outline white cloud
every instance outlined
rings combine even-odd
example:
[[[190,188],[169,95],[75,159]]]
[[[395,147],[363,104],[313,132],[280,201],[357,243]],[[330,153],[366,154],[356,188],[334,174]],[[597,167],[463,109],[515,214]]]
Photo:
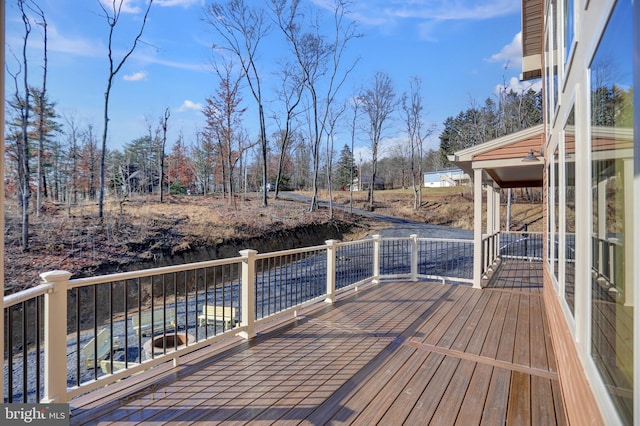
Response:
[[[184,100],[182,104],[178,109],[177,111],[179,112],[183,112],[191,110],[196,111],[201,111],[203,107],[204,106],[200,103],[194,102],[190,100]]]
[[[124,81],[138,81],[145,80],[148,74],[144,71],[140,71],[132,74],[123,76]]]
[[[99,57],[105,55],[106,49],[102,43],[79,37],[69,37],[61,34],[53,23],[47,23],[47,48],[49,52],[62,53],[66,55],[71,55],[85,57]],[[22,38],[16,34],[8,34],[7,40],[7,44],[15,48],[22,45]],[[44,49],[41,37],[33,37],[30,40],[30,47],[39,50]]]
[[[527,81],[523,82],[516,78],[517,77],[512,77],[509,81],[506,86],[506,92],[513,91],[517,93],[522,93],[531,89],[537,92],[542,88],[542,80]],[[494,90],[494,93],[497,94],[501,93],[504,88],[505,90],[505,85],[497,85]]]
[[[164,7],[181,6],[186,8],[192,5],[199,4],[204,6],[204,0],[155,0],[155,4],[159,6]]]
[[[133,14],[140,13],[142,9],[138,6],[134,4],[138,3],[142,3],[145,1],[137,0],[122,0],[122,5],[118,2],[115,3],[115,8],[117,9],[119,8],[122,13],[129,13]],[[114,12],[114,4],[113,0],[100,0],[100,2],[103,6],[108,12]]]
[[[512,65],[518,68],[522,67],[521,66],[522,56],[522,32],[518,32],[514,37],[511,42],[503,47],[499,52],[492,55],[486,59],[489,62],[499,62]]]
[[[521,4],[512,0],[414,0],[410,1],[402,0],[369,0],[354,3],[350,11],[351,17],[366,25],[386,27],[390,25],[394,25],[400,20],[413,19],[436,22],[453,21],[475,21],[489,19],[518,12]],[[328,10],[332,10],[334,2],[330,0],[313,0],[314,4]]]

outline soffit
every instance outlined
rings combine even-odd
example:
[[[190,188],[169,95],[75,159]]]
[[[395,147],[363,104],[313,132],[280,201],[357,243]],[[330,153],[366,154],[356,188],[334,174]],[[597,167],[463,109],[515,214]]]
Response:
[[[474,169],[481,169],[494,181],[497,186],[504,188],[541,186],[543,181],[544,160],[543,153],[544,129],[543,125],[538,125],[531,128],[471,147],[454,153],[449,159],[455,164],[471,176],[473,176]],[[521,161],[531,150],[536,157],[538,161],[528,162]]]
[[[543,28],[544,16],[543,0],[522,0],[522,41],[523,71],[521,77],[522,81],[542,77]]]

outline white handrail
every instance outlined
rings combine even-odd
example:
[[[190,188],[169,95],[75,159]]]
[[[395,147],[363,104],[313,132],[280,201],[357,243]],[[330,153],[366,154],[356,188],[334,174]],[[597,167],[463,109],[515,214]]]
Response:
[[[111,274],[93,277],[80,278],[69,280],[68,286],[69,290],[76,287],[93,285],[126,280],[170,273],[180,272],[197,269],[226,265],[240,262],[244,259],[241,257],[218,259],[216,260],[192,263],[155,268]]]
[[[49,283],[45,284],[41,284],[35,287],[30,288],[7,296],[4,296],[3,301],[3,305],[5,309],[7,308],[43,295],[49,292],[53,289],[54,285],[55,284]]]

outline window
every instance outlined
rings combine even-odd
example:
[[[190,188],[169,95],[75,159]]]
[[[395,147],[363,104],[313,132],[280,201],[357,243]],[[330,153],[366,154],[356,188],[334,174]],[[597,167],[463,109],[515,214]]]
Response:
[[[547,91],[547,114],[548,122],[553,123],[552,119],[555,115],[558,97],[557,53],[557,35],[556,28],[557,26],[555,21],[556,17],[556,2],[551,0],[550,9],[547,19],[548,30],[546,31],[547,37],[545,45],[546,67],[545,71]]]
[[[553,270],[556,281],[559,281],[559,246],[560,202],[560,193],[559,195],[560,188],[559,181],[560,177],[559,160],[559,150],[556,145],[553,156],[553,179],[554,191],[553,195],[554,203],[553,226],[553,242],[554,246],[552,251],[553,259]]]
[[[565,45],[565,63],[568,63],[571,54],[575,36],[575,29],[574,0],[564,0],[564,23]]]
[[[633,203],[633,157],[634,141],[633,134],[632,31],[631,23],[632,11],[632,0],[622,0],[617,3],[591,64],[591,152],[592,158],[591,183],[593,198],[592,232],[593,252],[592,264],[591,337],[591,355],[623,423],[633,424],[633,388],[634,332],[633,327],[634,307],[630,296],[633,292],[633,262],[638,260],[633,255],[632,239]]]
[[[575,110],[573,106],[564,128],[564,188],[564,220],[565,224],[564,243],[564,298],[572,314],[574,314],[575,264],[575,152],[576,148],[575,133]]]

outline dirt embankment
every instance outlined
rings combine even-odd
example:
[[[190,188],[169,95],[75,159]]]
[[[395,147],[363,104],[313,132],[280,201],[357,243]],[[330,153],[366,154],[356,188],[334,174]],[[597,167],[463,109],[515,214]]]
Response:
[[[68,211],[62,206],[49,205],[39,217],[33,215],[30,227],[30,248],[24,252],[20,247],[21,223],[17,204],[9,202],[6,206],[5,233],[5,295],[39,284],[39,273],[53,270],[66,270],[72,273],[74,278],[239,256],[239,250],[250,249],[265,252],[322,244],[326,239],[351,240],[367,234],[371,226],[367,222],[343,213],[331,220],[324,209],[310,214],[307,203],[271,199],[268,207],[264,208],[253,198],[239,199],[236,208],[229,206],[227,200],[214,197],[171,197],[161,204],[151,199],[138,199],[126,202],[120,210],[119,204],[110,205],[102,222],[95,218],[95,205],[83,205]]]

